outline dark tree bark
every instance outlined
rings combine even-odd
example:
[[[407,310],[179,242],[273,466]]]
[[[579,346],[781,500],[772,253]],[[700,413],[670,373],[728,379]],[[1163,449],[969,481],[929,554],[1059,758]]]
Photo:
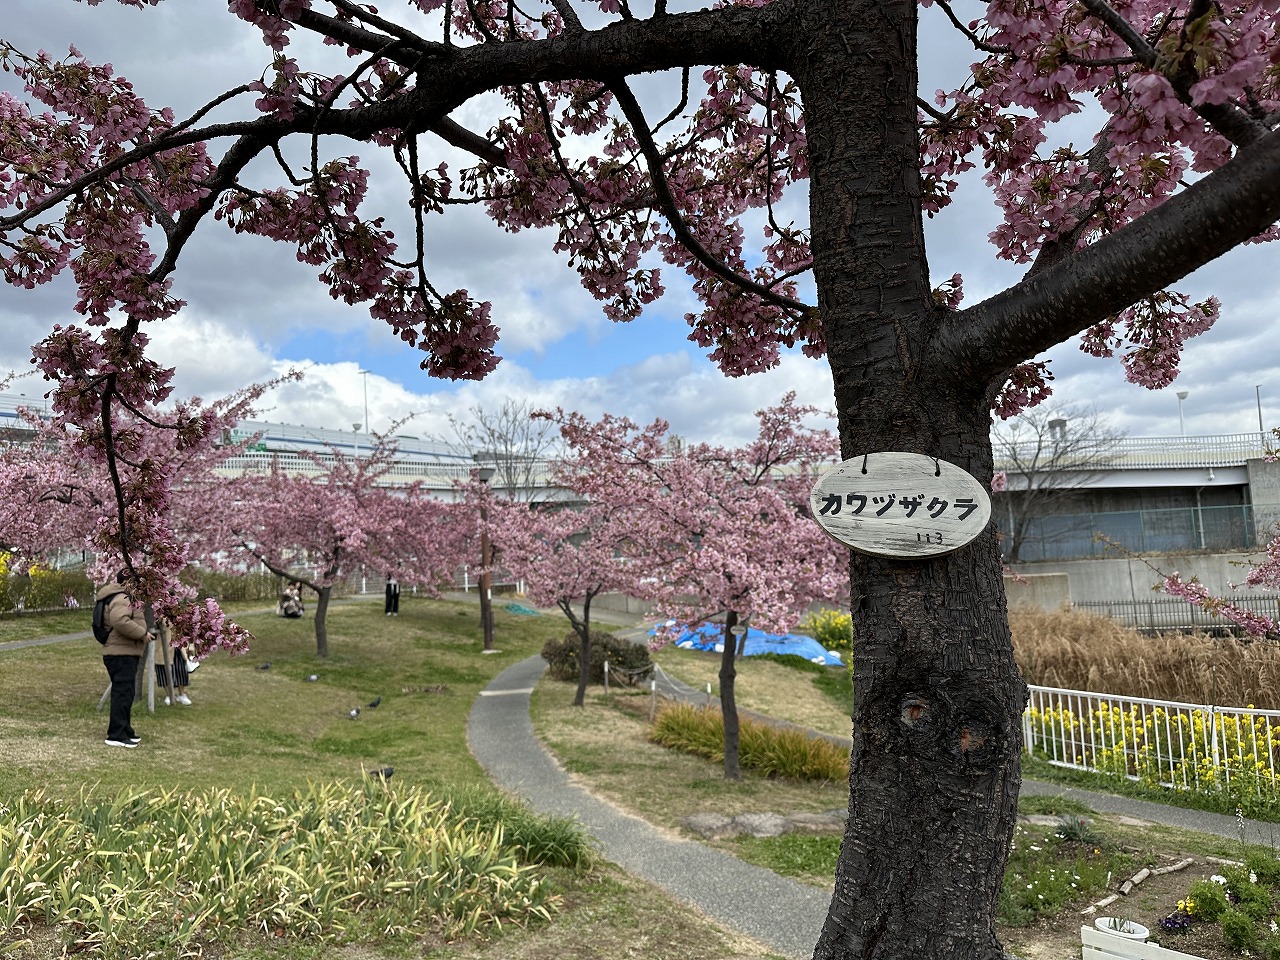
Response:
[[[332,591],[332,586],[326,585],[317,589],[318,594],[315,617],[316,654],[318,658],[326,658],[328,653],[327,638],[327,611]]]
[[[579,664],[578,679],[573,706],[583,707],[585,702],[585,693],[589,682],[591,643],[590,624],[590,604],[597,591],[592,591],[585,597],[583,605],[583,616],[579,619],[572,610],[568,600],[562,600],[559,605],[570,621],[580,640],[578,659]]]
[[[958,551],[931,559],[894,560],[855,554],[851,563],[854,629],[857,639],[850,808],[830,912],[814,955],[817,960],[915,960],[995,960],[1004,954],[994,932],[995,908],[1015,819],[1019,780],[1020,724],[1025,689],[1014,664],[994,532],[990,529]],[[961,375],[935,348],[943,316],[930,297],[921,218],[916,117],[916,4],[911,0],[803,4],[792,68],[804,95],[811,170],[811,209],[816,282],[835,387],[843,456],[891,450],[941,457],[987,482],[991,478],[990,410],[994,387]]]
[[[724,775],[727,780],[739,780],[741,776],[739,757],[740,731],[735,699],[735,687],[736,669],[735,665],[736,639],[732,632],[739,619],[736,611],[728,611],[724,626],[721,663],[718,676],[723,727]]]

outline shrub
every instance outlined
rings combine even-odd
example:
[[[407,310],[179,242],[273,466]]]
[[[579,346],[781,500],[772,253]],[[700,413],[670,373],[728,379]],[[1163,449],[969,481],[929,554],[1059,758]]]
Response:
[[[1216,922],[1230,907],[1224,886],[1211,880],[1202,880],[1191,884],[1188,899],[1194,903],[1193,915],[1199,920]]]
[[[1223,937],[1228,946],[1240,951],[1250,951],[1255,947],[1257,938],[1253,919],[1243,912],[1229,907],[1222,913],[1220,920]]]
[[[813,737],[800,729],[782,728],[741,716],[739,727],[739,761],[742,767],[754,770],[768,777],[783,777],[797,780],[842,781],[848,777],[849,759],[847,749],[827,740]],[[718,709],[696,707],[686,704],[672,704],[664,707],[658,715],[650,736],[656,743],[719,762],[723,761],[723,719]]]
[[[518,863],[499,828],[461,817],[421,790],[368,779],[362,783],[313,785],[273,799],[257,792],[137,790],[101,795],[88,790],[68,802],[29,792],[0,808],[0,860],[6,896],[0,899],[0,939],[7,940],[36,922],[68,930],[77,949],[99,957],[198,956],[211,944],[227,944],[257,930],[277,937],[324,941],[392,934],[450,938],[548,918],[557,901],[535,868]]]
[[[812,637],[828,649],[843,653],[851,653],[853,649],[853,640],[852,619],[849,613],[837,610],[824,610],[808,614],[799,625],[799,630],[805,634]]]
[[[611,682],[632,685],[653,664],[647,646],[636,644],[612,634],[592,631],[588,682],[602,685],[604,676],[603,664],[607,660],[610,665]],[[578,659],[581,642],[577,632],[571,632],[560,640],[548,640],[540,654],[548,662],[550,675],[555,679],[576,682],[579,674]]]
[[[68,598],[72,598],[80,607],[92,604],[95,588],[81,569],[53,569],[38,563],[27,565],[13,562],[12,555],[3,555],[0,559],[0,612],[21,609],[30,611],[66,608]]]
[[[1267,856],[1256,854],[1251,854],[1246,859],[1246,868],[1256,876],[1259,883],[1275,886],[1280,886],[1280,860],[1273,856]]]
[[[282,579],[270,572],[226,573],[189,566],[181,575],[182,582],[197,588],[200,599],[211,597],[221,601],[268,600],[273,603],[277,600],[282,589]]]
[[[504,845],[516,851],[522,862],[572,868],[586,868],[595,860],[595,843],[574,818],[539,815],[519,801],[486,786],[447,787],[442,794],[458,817],[474,821],[486,829],[502,828]]]

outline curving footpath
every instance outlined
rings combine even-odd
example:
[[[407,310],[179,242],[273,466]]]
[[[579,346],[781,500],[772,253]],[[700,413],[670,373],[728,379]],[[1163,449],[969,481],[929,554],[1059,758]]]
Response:
[[[467,730],[472,752],[497,784],[526,800],[533,809],[546,814],[575,817],[600,841],[604,856],[624,869],[651,882],[738,933],[751,937],[776,953],[795,958],[811,957],[828,910],[829,893],[782,877],[769,870],[751,865],[697,842],[674,838],[640,819],[620,812],[574,785],[535,736],[530,717],[530,695],[547,664],[536,655],[501,672],[478,697],[470,713]]]

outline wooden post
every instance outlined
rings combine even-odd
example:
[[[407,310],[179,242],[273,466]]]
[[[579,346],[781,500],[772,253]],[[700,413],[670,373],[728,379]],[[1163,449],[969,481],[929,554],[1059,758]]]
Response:
[[[654,721],[656,712],[656,679],[651,679],[650,683],[651,691],[651,697],[649,713],[649,721],[652,725]]]

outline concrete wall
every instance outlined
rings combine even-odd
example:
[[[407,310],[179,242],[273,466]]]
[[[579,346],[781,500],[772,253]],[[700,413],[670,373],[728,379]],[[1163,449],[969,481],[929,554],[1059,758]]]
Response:
[[[1047,574],[1034,574],[1017,578],[1006,576],[1004,582],[1008,609],[1040,609],[1051,612],[1057,611],[1070,604],[1072,597],[1070,576],[1065,573],[1049,573]]]
[[[1179,573],[1185,581],[1195,577],[1212,593],[1225,596],[1231,592],[1230,584],[1243,582],[1249,568],[1248,561],[1260,559],[1261,554],[1237,554],[1162,556],[1148,557],[1143,560],[1126,558],[1055,561],[1011,565],[1009,570],[1030,578],[1047,574],[1063,574],[1068,575],[1070,599],[1074,602],[1121,600],[1148,600],[1154,598],[1152,587],[1162,580],[1162,574]],[[1249,588],[1248,596],[1276,596],[1276,591]]]
[[[1254,505],[1255,532],[1259,543],[1265,543],[1280,533],[1280,462],[1270,462],[1260,459],[1248,460],[1246,466],[1248,472],[1251,500]]]
[[[633,614],[639,617],[646,615],[652,607],[650,603],[619,593],[601,593],[592,602],[592,607],[622,613]]]

